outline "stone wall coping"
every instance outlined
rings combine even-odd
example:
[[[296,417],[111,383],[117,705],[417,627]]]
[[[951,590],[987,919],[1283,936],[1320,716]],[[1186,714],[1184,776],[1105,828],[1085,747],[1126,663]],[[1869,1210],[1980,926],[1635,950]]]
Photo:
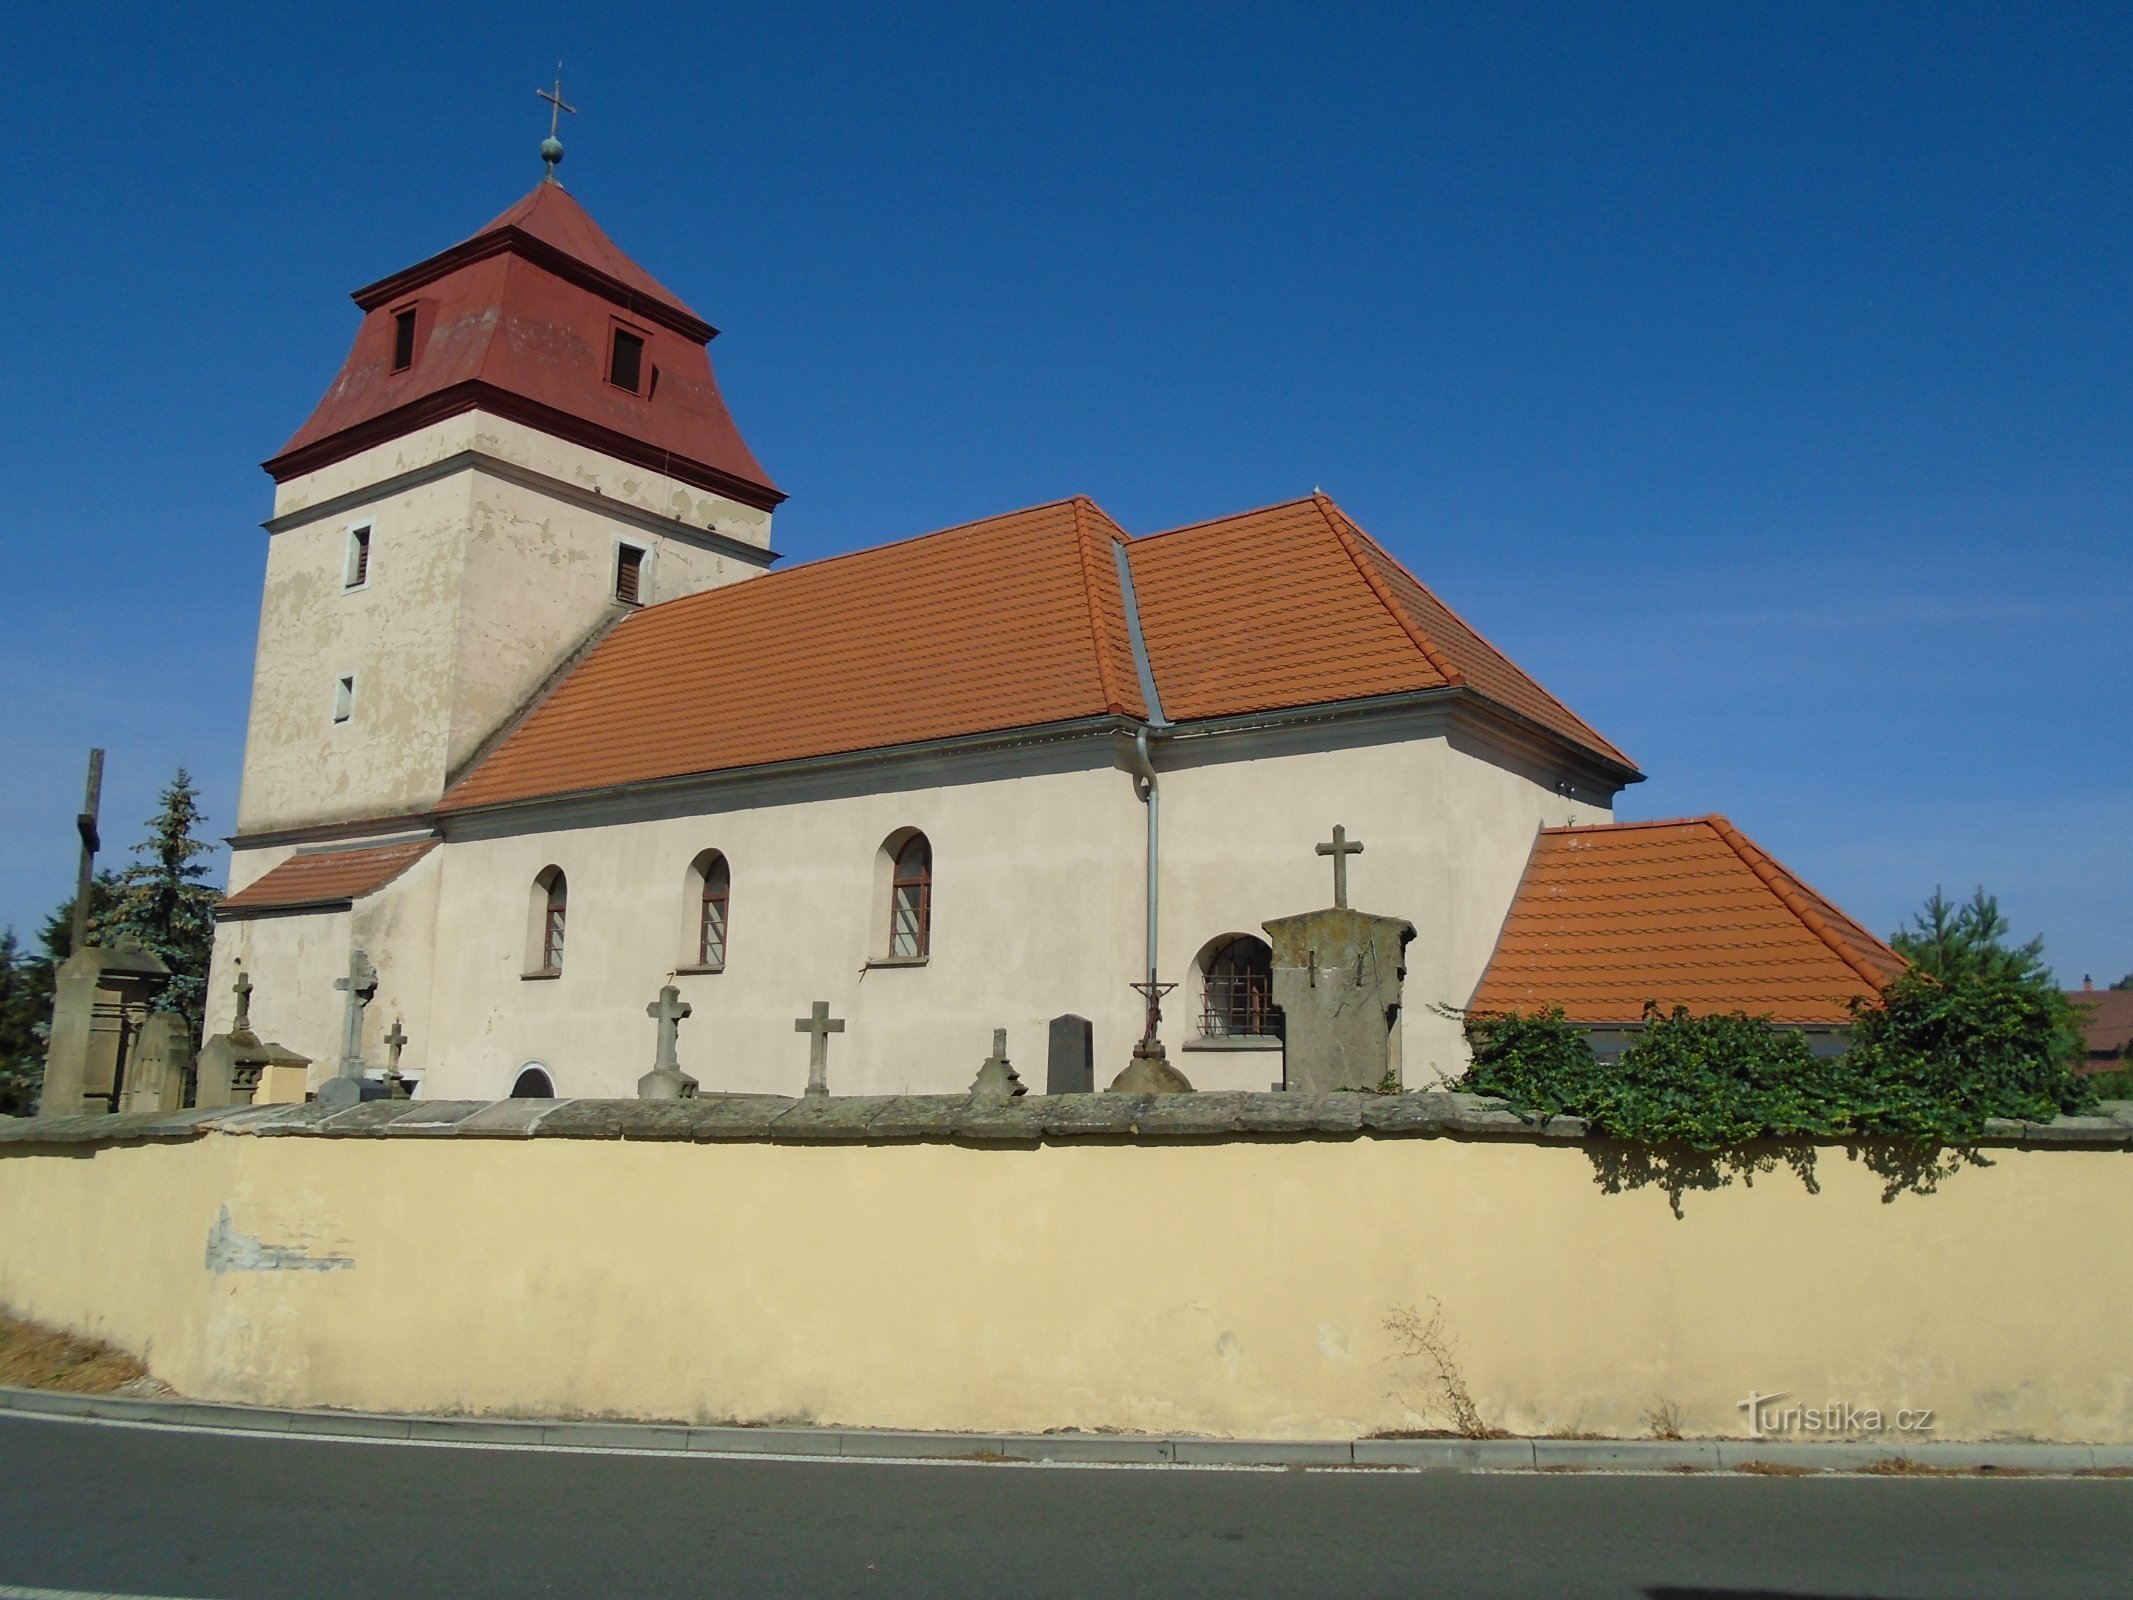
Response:
[[[1419,1437],[1277,1440],[1166,1434],[961,1432],[487,1416],[446,1416],[259,1407],[184,1399],[85,1395],[0,1387],[0,1412],[151,1427],[211,1428],[237,1433],[555,1449],[735,1456],[865,1458],[878,1461],[945,1460],[974,1463],[1106,1463],[1119,1465],[1343,1468],[1366,1467],[1445,1471],[1753,1471],[1775,1466],[1828,1473],[1900,1469],[1945,1473],[2052,1475],[2122,1474],[2133,1469],[2133,1446],[2009,1440],[1892,1442],[1870,1438],[1823,1442],[1736,1438],[1694,1438],[1679,1440]]]
[[[1000,1099],[969,1094],[798,1098],[725,1094],[686,1100],[597,1099],[474,1101],[430,1100],[369,1101],[352,1107],[304,1104],[25,1119],[0,1117],[0,1146],[95,1145],[186,1141],[212,1133],[255,1137],[408,1138],[567,1138],[681,1142],[1042,1144],[1094,1139],[1151,1143],[1274,1138],[1447,1137],[1597,1144],[1583,1119],[1522,1117],[1501,1100],[1440,1089],[1387,1094],[1340,1092],[1312,1095],[1257,1091],[1154,1095],[1099,1093]],[[2133,1101],[2113,1101],[2093,1115],[2037,1123],[1996,1119],[1986,1124],[1981,1147],[2133,1149]]]

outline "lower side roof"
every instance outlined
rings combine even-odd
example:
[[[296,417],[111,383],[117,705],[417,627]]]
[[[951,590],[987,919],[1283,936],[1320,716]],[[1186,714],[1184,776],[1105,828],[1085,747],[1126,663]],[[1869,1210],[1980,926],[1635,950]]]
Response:
[[[1900,956],[1750,841],[1721,815],[1676,820],[1543,829],[1470,1010],[1498,1013],[1560,1007],[1572,1021],[1599,1025],[1640,1022],[1647,1002],[1703,1014],[1739,1011],[1794,1025],[1847,1024],[1852,998],[1873,999],[1906,965]]]

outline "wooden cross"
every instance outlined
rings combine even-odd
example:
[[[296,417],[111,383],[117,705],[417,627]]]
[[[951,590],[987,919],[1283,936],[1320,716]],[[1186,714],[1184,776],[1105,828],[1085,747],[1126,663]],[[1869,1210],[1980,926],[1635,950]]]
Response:
[[[677,1049],[679,1022],[693,1014],[693,1008],[688,1002],[681,1000],[678,988],[670,983],[662,988],[658,1000],[647,1006],[647,1015],[658,1023],[658,1041],[654,1071],[679,1072]]]
[[[232,1032],[244,1032],[250,1029],[249,1002],[254,986],[240,964],[236,982],[233,986],[236,997],[236,1010]]]
[[[1333,857],[1334,875],[1334,904],[1337,909],[1348,907],[1347,856],[1363,853],[1363,843],[1348,841],[1344,826],[1336,825],[1332,831],[1332,841],[1315,845],[1316,854]]]
[[[98,828],[101,783],[105,752],[98,747],[89,752],[84,808],[76,817],[80,846],[76,896],[72,910],[70,953],[82,950],[87,943],[94,860],[101,846]]]
[[[1178,984],[1158,982],[1152,974],[1147,981],[1129,983],[1130,987],[1143,996],[1145,1001],[1143,1044],[1154,1044],[1157,1038],[1162,1015],[1161,1002],[1163,997],[1177,988]]]
[[[388,1072],[397,1076],[402,1051],[408,1039],[403,1030],[401,1020],[396,1017],[391,1030],[384,1036],[383,1042],[389,1049]]]
[[[809,1096],[827,1096],[827,1035],[845,1031],[845,1020],[830,1018],[828,1002],[815,1001],[810,1018],[795,1019],[795,1031],[811,1035],[809,1077],[806,1092]]]

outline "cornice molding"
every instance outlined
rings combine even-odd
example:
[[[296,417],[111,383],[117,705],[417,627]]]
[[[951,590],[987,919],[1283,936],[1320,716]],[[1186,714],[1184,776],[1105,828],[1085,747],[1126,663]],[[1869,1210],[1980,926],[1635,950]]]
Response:
[[[262,527],[271,535],[339,516],[411,489],[468,471],[480,472],[647,531],[765,568],[782,558],[778,552],[710,529],[699,527],[596,492],[476,448],[468,448],[427,464],[263,522]]]
[[[645,442],[634,437],[525,398],[477,378],[448,387],[261,463],[264,470],[279,483],[351,457],[366,449],[471,410],[483,410],[722,495],[758,510],[771,511],[788,497],[783,492]]]

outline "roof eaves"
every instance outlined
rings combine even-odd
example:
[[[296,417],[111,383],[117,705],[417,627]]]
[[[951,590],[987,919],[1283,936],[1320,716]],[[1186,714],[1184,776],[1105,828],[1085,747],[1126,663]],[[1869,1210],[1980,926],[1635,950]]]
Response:
[[[1358,535],[1330,499],[1321,492],[1312,495],[1312,501],[1329,530],[1379,602],[1405,633],[1432,668],[1451,686],[1464,686],[1466,681],[1463,673],[1434,643],[1401,603],[1365,556],[1357,541]]]
[[[1110,521],[1086,496],[1076,495],[1072,502],[1073,519],[1084,586],[1086,604],[1099,678],[1107,710],[1114,715],[1126,715],[1125,695],[1115,678],[1111,648],[1099,593],[1096,561],[1088,525],[1091,513]]]
[[[1808,899],[1797,879],[1720,814],[1715,814],[1699,819],[1712,829],[1798,920],[1848,966],[1878,997],[1890,978],[1867,962],[1843,933],[1833,926]],[[1852,924],[1856,934],[1887,953],[1894,962],[1902,964],[1903,958],[1857,924]]]

